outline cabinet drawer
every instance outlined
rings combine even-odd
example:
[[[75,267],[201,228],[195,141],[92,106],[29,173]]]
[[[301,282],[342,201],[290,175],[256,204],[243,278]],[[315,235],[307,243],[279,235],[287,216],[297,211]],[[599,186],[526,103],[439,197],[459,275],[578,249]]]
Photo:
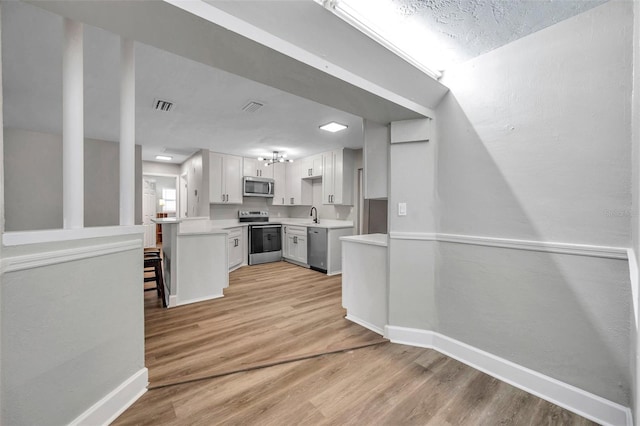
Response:
[[[228,238],[237,238],[241,237],[242,233],[242,228],[230,228],[232,229],[228,229]]]
[[[292,226],[286,225],[286,232],[289,234],[304,236],[306,236],[307,232],[307,228],[303,226]]]

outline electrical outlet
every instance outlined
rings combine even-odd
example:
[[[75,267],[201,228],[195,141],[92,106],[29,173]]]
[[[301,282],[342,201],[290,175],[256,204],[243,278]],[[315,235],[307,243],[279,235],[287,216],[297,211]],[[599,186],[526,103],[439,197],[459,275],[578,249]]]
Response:
[[[406,216],[407,214],[407,204],[405,203],[398,203],[398,216]]]

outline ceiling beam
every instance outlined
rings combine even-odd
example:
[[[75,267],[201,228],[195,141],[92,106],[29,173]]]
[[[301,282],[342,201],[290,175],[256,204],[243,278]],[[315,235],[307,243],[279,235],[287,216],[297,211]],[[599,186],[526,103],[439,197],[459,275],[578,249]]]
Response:
[[[372,81],[349,70],[346,63],[335,64],[271,34],[201,1],[182,2],[154,1],[69,1],[37,0],[28,2],[59,15],[73,19],[190,59],[362,117],[379,123],[433,116],[432,105],[411,99],[387,81]],[[397,74],[397,79],[406,83],[406,72],[416,70],[407,64],[407,70],[397,66],[388,72]],[[424,79],[431,79],[441,97],[447,89],[423,73]],[[366,37],[354,29],[352,37]],[[315,5],[320,13],[329,13],[321,7]]]

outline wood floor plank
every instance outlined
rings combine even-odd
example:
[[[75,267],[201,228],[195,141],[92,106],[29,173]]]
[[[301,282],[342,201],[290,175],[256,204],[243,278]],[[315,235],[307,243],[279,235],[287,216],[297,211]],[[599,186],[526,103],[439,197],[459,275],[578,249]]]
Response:
[[[268,264],[241,268],[230,274],[230,284],[223,298],[170,309],[162,309],[152,295],[145,296],[145,330],[146,360],[152,387],[248,368],[275,360],[286,360],[296,356],[301,357],[384,341],[380,336],[345,319],[345,312],[341,305],[341,276],[328,277],[320,273],[283,262]]]
[[[146,361],[152,385],[149,391],[115,421],[114,425],[366,425],[594,425],[590,421],[500,381],[433,350],[388,343],[378,335],[344,319],[345,313],[341,306],[341,277],[329,277],[285,262],[241,268],[233,272],[224,298],[173,309],[162,309],[152,291],[145,294]],[[346,350],[360,345],[373,345],[358,349]],[[246,368],[254,370],[231,373]]]

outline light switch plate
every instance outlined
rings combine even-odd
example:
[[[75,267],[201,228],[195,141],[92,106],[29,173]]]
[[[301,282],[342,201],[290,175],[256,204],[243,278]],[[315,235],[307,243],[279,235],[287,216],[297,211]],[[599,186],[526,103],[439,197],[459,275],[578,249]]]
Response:
[[[406,216],[407,212],[407,207],[406,203],[398,203],[398,215],[401,216]]]

